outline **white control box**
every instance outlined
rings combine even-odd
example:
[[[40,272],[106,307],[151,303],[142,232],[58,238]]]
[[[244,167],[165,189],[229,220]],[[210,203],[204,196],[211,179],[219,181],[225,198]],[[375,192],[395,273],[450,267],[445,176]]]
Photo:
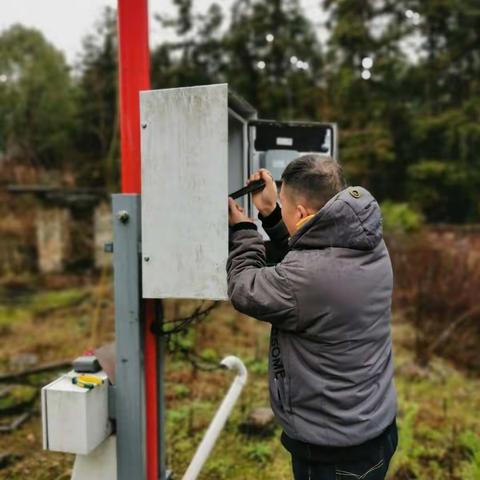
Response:
[[[72,378],[83,375],[72,371],[42,388],[41,394],[42,410],[43,442],[43,448],[48,450],[86,455],[91,452],[111,434],[111,423],[108,417],[108,376],[103,371],[87,375],[96,377],[104,382],[91,389],[81,387],[72,383]]]

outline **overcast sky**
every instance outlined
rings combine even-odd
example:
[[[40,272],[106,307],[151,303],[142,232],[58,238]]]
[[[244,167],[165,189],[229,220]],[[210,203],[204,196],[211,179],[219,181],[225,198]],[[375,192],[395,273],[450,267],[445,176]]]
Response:
[[[93,30],[95,21],[100,18],[102,10],[106,6],[116,7],[117,0],[0,0],[0,32],[13,24],[18,23],[41,30],[47,39],[57,47],[64,51],[70,64],[74,62],[81,48],[82,38]],[[150,45],[154,46],[167,37],[153,17],[155,13],[175,13],[171,0],[149,0],[150,22]],[[309,18],[314,21],[320,21],[321,13],[319,7],[319,0],[300,0]],[[213,0],[194,0],[194,6],[196,11],[205,11]],[[218,2],[227,8],[234,0],[222,0]]]

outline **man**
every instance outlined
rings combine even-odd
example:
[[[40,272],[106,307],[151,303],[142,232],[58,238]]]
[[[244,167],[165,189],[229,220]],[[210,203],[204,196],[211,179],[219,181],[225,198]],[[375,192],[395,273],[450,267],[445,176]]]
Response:
[[[277,204],[275,183],[268,171],[261,169],[249,180],[263,179],[266,183],[264,190],[252,196],[262,224],[271,241],[271,250],[281,263],[267,267],[266,249],[256,226],[233,200],[229,198],[229,220],[232,227],[231,250],[227,265],[229,296],[236,310],[272,324],[269,361],[269,386],[272,409],[283,430],[281,442],[291,454],[295,480],[365,479],[370,480],[384,479],[397,444],[396,409],[390,325],[393,276],[388,252],[382,238],[382,221],[379,206],[370,193],[361,187],[345,188],[341,167],[331,159],[317,155],[305,155],[291,162],[284,171],[279,197],[282,207]]]

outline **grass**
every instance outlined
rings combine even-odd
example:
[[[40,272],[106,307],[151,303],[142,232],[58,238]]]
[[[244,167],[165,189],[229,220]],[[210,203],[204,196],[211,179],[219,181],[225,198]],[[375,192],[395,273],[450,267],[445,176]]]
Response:
[[[480,479],[480,379],[456,369],[448,362],[436,357],[428,370],[414,365],[412,352],[413,332],[410,326],[397,319],[393,331],[399,410],[400,443],[389,473],[389,479],[470,480]],[[269,329],[267,325],[238,314],[227,304],[223,304],[210,317],[181,338],[181,345],[191,348],[205,360],[215,361],[228,354],[236,354],[244,360],[249,370],[249,380],[224,430],[200,476],[200,480],[279,480],[292,478],[289,456],[279,442],[280,428],[276,428],[272,436],[260,437],[244,434],[241,426],[253,408],[269,405],[266,373]],[[10,357],[16,353],[35,352],[42,362],[74,357],[92,345],[92,320],[101,304],[99,343],[113,339],[113,314],[110,292],[106,289],[101,303],[96,296],[98,288],[80,287],[75,289],[38,292],[27,302],[0,307],[9,310],[10,320],[3,323],[7,331],[3,333],[0,348],[0,365],[3,370],[8,368]],[[168,354],[166,392],[167,400],[167,464],[180,479],[231,382],[231,373],[222,370],[206,372],[196,370],[180,355]],[[21,455],[20,459],[0,471],[0,479],[11,480],[49,480],[69,478],[73,461],[72,455],[41,451],[40,420],[38,413],[13,434],[0,434],[1,451],[6,449]],[[194,302],[166,302],[166,319],[185,315],[193,309]]]
[[[66,308],[79,303],[89,295],[89,290],[86,288],[69,288],[71,289],[49,291],[45,292],[30,293],[21,297],[14,304],[4,300],[4,304],[0,306],[0,327],[10,327],[14,324],[20,321],[28,320],[28,318],[44,315],[54,310]]]

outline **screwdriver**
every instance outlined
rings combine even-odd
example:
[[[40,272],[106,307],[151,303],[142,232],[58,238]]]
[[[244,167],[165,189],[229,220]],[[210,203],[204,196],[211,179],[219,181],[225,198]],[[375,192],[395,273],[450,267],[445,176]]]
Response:
[[[251,182],[246,186],[236,191],[229,195],[232,199],[236,199],[250,193],[255,193],[264,189],[266,184],[265,185],[265,180],[261,179],[259,180],[255,180]]]

